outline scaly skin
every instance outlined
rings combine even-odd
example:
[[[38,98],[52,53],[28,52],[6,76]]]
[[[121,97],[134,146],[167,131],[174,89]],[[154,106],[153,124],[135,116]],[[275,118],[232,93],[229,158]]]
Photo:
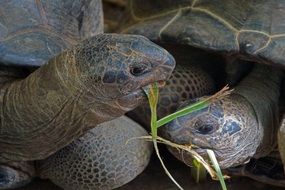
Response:
[[[271,154],[265,157],[257,159],[251,159],[249,163],[236,167],[225,170],[224,173],[230,176],[235,176],[247,177],[259,182],[267,184],[274,186],[285,187],[285,177],[283,169],[282,161],[280,159],[279,152],[277,152],[277,153],[279,157],[273,157],[276,155],[271,155]]]
[[[234,92],[230,95],[200,111],[178,118],[169,124],[165,129],[165,137],[170,139],[175,142],[181,144],[193,144],[199,147],[197,151],[206,157],[205,149],[211,149],[215,152],[221,168],[226,168],[246,163],[252,157],[258,158],[266,155],[276,146],[276,130],[278,126],[278,103],[281,74],[279,70],[265,66],[256,66],[253,71],[236,87]],[[171,151],[187,164],[191,163],[191,157],[183,151],[183,156],[174,150]],[[190,104],[186,102],[183,106]]]
[[[84,41],[70,50],[66,50],[52,59],[45,65],[31,74],[25,79],[5,84],[0,91],[1,108],[0,113],[1,120],[0,131],[0,162],[19,161],[43,159],[65,146],[75,139],[81,136],[88,128],[84,127],[84,122],[92,120],[94,125],[107,121],[120,116],[139,105],[145,96],[140,88],[159,80],[165,80],[170,76],[175,64],[173,57],[166,51],[148,40],[140,36],[106,34],[102,34]]]
[[[148,164],[152,150],[151,143],[141,139],[131,139],[133,138],[147,135],[147,132],[139,125],[127,117],[123,116],[114,120],[100,124],[86,133],[85,135],[78,139],[48,158],[37,163],[37,170],[40,177],[49,179],[56,184],[64,189],[73,190],[78,190],[113,189],[123,185],[134,179],[137,175],[141,173]],[[86,125],[93,125],[91,122]]]

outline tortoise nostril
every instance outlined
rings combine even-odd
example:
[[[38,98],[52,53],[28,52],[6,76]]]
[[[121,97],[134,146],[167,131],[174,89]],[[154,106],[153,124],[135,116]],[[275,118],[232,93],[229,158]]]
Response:
[[[147,71],[145,66],[131,66],[130,69],[130,73],[135,76],[140,76],[145,73],[147,72],[145,71]]]

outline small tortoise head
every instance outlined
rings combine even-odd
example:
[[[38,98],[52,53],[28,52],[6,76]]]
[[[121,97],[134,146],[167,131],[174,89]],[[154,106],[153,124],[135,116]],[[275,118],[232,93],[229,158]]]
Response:
[[[34,168],[32,166],[31,162],[13,162],[9,163],[0,165],[0,189],[12,189],[24,186],[29,183],[30,183],[33,178],[35,174]]]
[[[112,100],[116,106],[126,111],[134,108],[146,97],[141,88],[157,81],[165,81],[170,77],[175,65],[175,60],[167,51],[153,43],[144,37],[135,35],[101,34],[89,39],[78,45],[75,49],[75,59],[84,81],[85,81],[86,85],[93,87],[93,93],[100,102],[108,102],[109,106]]]
[[[179,144],[192,144],[199,147],[195,150],[207,159],[206,149],[212,149],[215,153],[221,168],[226,168],[246,163],[254,154],[261,141],[257,119],[254,110],[247,100],[241,96],[236,94],[231,94],[231,95],[220,100],[199,111],[177,118],[166,126],[164,133],[165,137]],[[191,164],[191,157],[185,153],[181,154],[171,149],[172,153],[187,164]],[[183,107],[190,103],[189,101],[182,105]]]

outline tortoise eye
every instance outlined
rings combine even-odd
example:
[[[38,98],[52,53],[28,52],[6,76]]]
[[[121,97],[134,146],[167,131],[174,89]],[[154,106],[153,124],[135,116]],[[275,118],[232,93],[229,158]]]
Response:
[[[147,67],[142,65],[138,66],[131,66],[130,69],[130,73],[135,76],[140,76],[145,73],[146,73],[147,69]]]
[[[206,125],[201,125],[196,127],[197,132],[204,135],[209,134],[212,132],[213,132],[214,128],[212,125],[204,124]]]

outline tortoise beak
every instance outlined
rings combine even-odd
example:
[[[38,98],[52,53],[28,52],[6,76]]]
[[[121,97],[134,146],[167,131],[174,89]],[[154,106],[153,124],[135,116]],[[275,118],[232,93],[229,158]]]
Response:
[[[175,67],[176,63],[174,58],[170,53],[166,52],[167,54],[166,58],[163,64],[157,67],[159,71],[158,70],[157,80],[155,81],[165,81],[169,79]]]
[[[130,86],[137,86],[130,92],[128,92],[126,96],[120,98],[117,103],[120,107],[126,111],[129,111],[135,108],[141,104],[145,101],[146,101],[147,97],[143,89],[147,87],[155,82],[158,82],[158,86],[160,87],[164,86],[166,80],[169,79],[175,67],[175,60],[172,55],[165,51],[166,53],[165,59],[161,62],[159,63],[155,63],[158,65],[154,67],[152,71],[141,76],[136,78],[136,80],[131,83],[128,84],[128,89],[131,89]]]
[[[143,76],[141,76],[145,78],[145,80],[142,80],[142,84],[139,86],[144,87],[145,87],[149,85],[155,83],[153,82],[158,82],[158,86],[160,87],[164,85],[165,81],[169,79],[175,67],[176,62],[173,56],[167,52],[164,60],[159,64],[157,64],[157,66],[153,68],[152,72],[148,73]]]
[[[152,66],[151,70],[134,78],[123,86],[120,91],[124,93],[123,94],[127,95],[139,89],[142,90],[142,88],[146,87],[154,83],[155,82],[157,82],[162,85],[164,84],[162,83],[169,79],[175,67],[175,60],[171,54],[170,54],[166,51],[164,51],[164,54],[163,59],[157,60],[153,60],[151,64]]]

